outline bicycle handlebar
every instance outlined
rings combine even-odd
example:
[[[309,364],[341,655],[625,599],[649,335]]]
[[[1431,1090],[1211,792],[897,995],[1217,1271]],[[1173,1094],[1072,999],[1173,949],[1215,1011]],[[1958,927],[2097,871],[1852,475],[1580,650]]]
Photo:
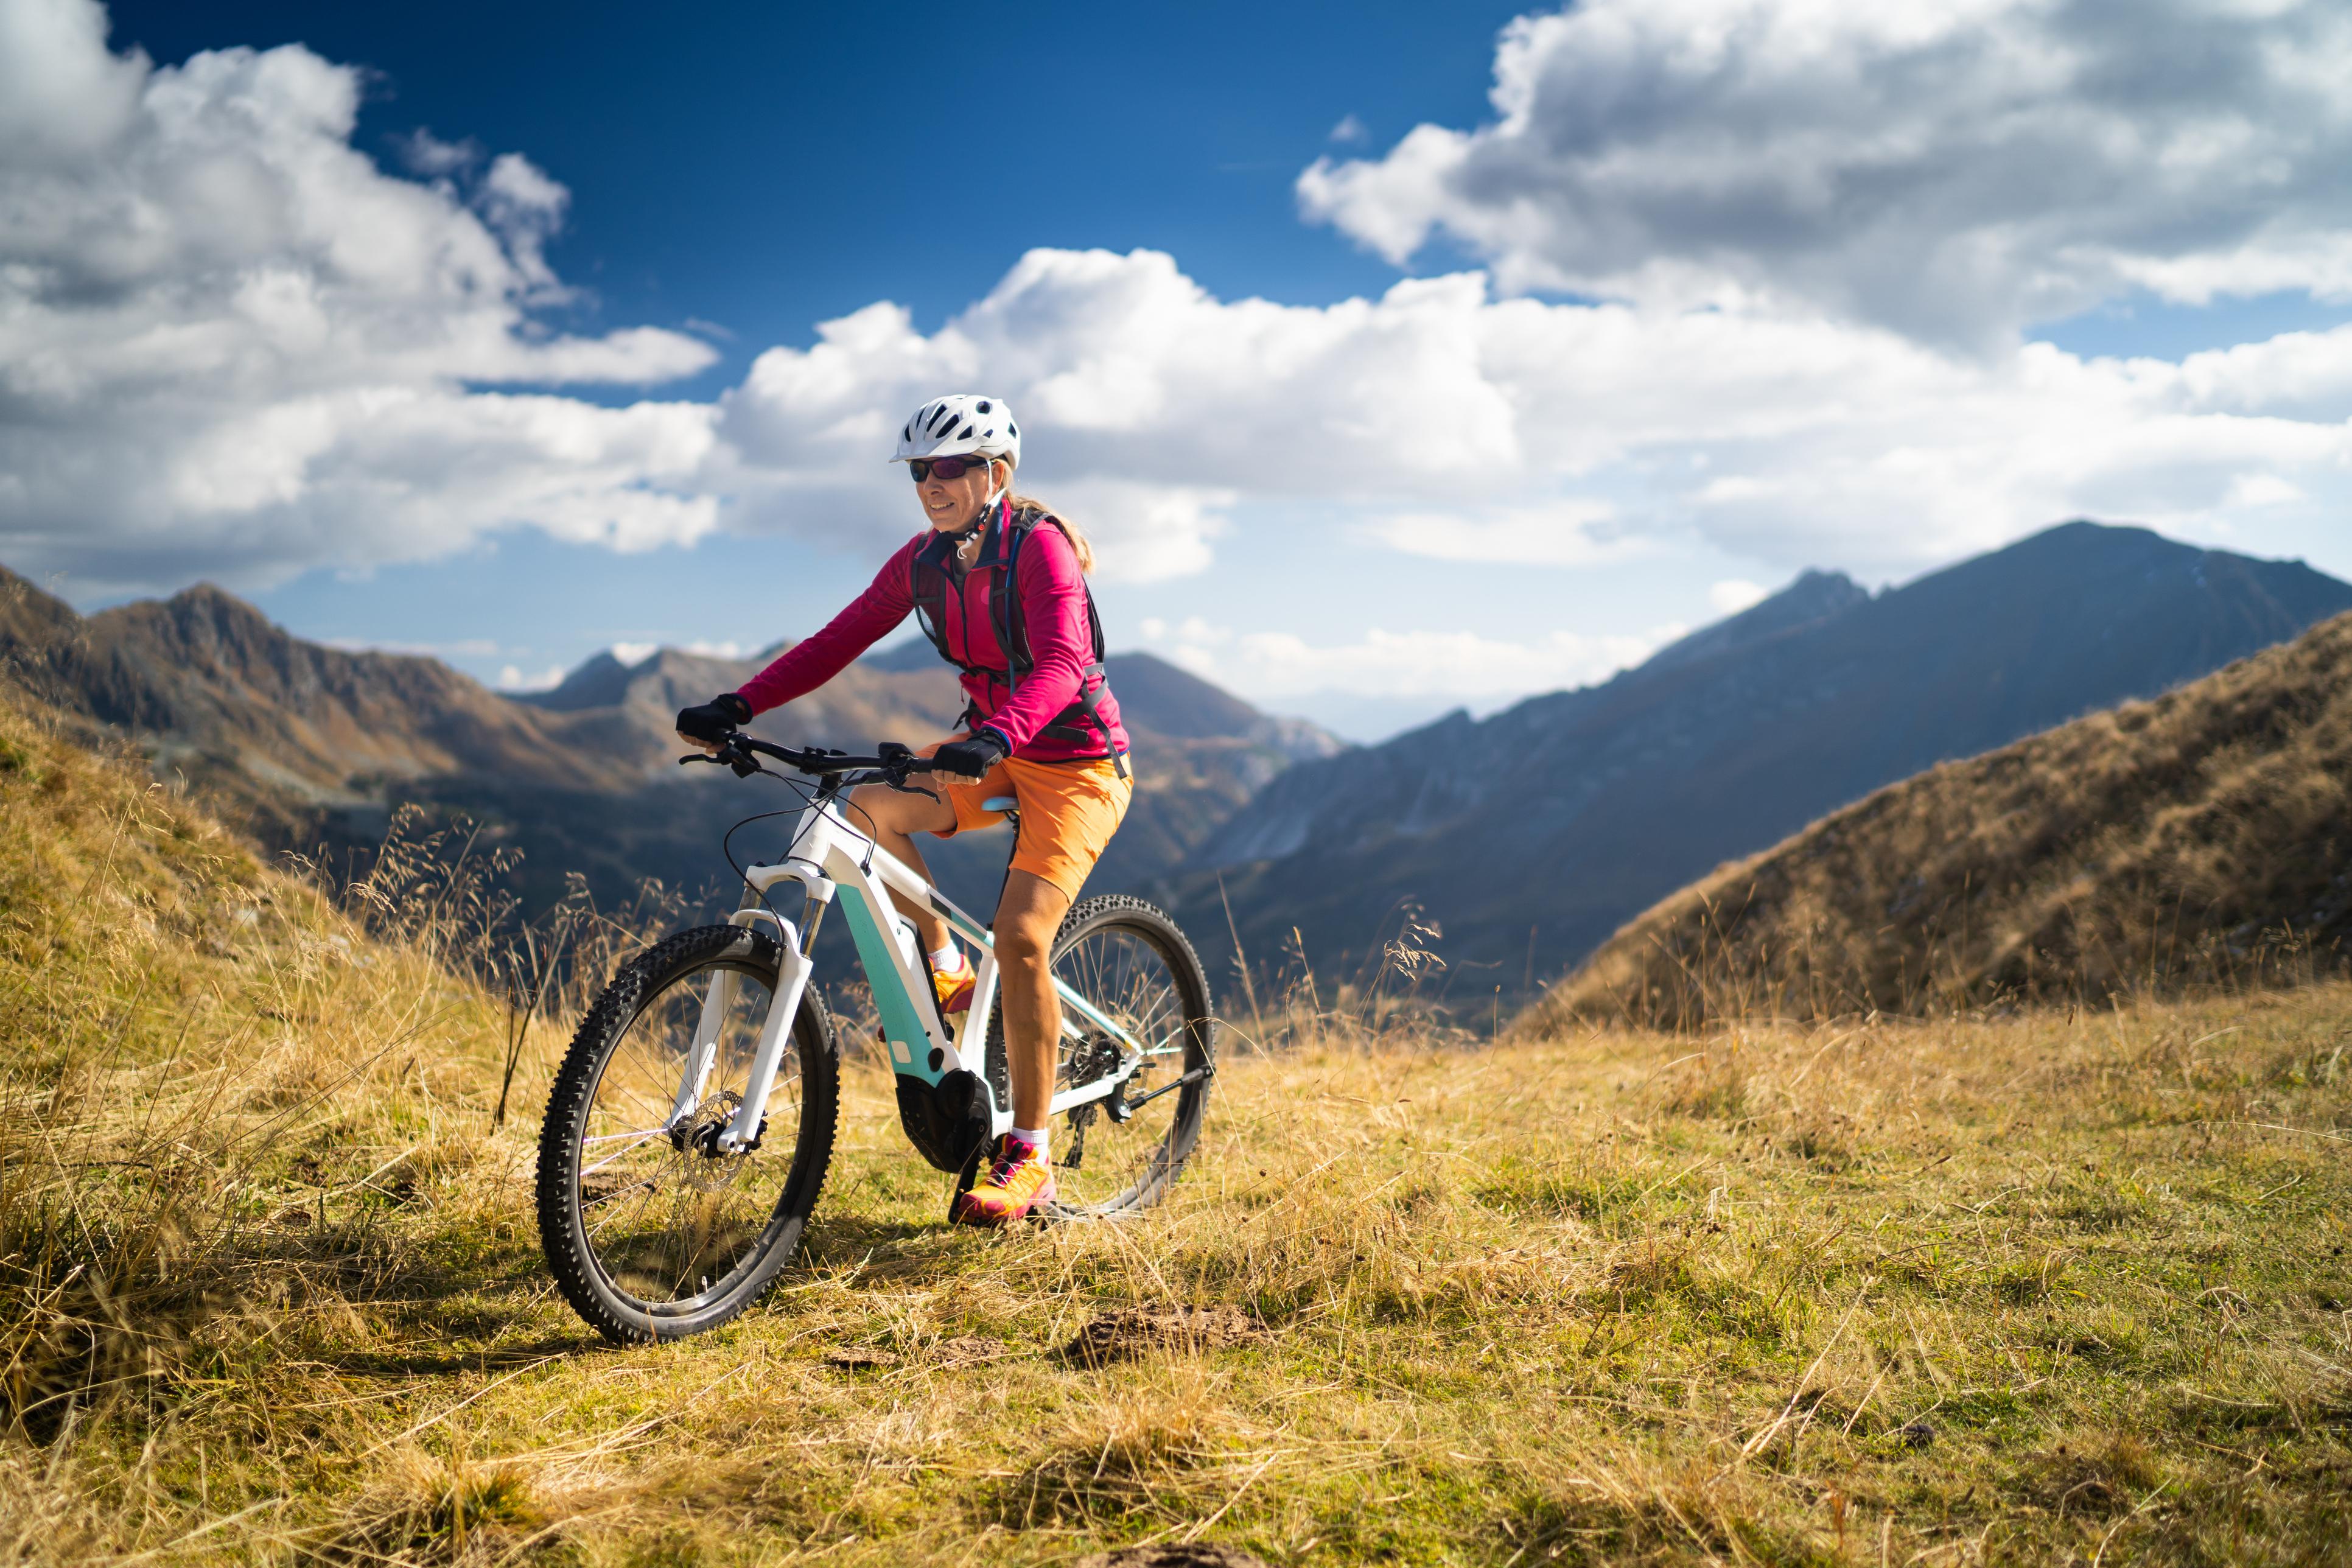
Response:
[[[728,766],[740,777],[761,771],[753,753],[773,758],[801,772],[824,776],[868,770],[878,772],[895,787],[902,787],[906,777],[933,773],[936,765],[932,758],[918,756],[909,748],[896,742],[879,742],[874,755],[855,755],[833,750],[792,748],[776,745],[735,731],[712,753],[690,753],[678,759],[680,765],[699,762]]]

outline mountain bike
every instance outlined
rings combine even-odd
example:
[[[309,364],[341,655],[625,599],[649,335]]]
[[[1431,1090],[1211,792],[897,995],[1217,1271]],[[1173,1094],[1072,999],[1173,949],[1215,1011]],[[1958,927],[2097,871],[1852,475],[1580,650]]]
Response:
[[[624,964],[585,1015],[553,1083],[541,1133],[536,1182],[541,1239],[552,1275],[573,1308],[608,1339],[624,1343],[685,1337],[728,1322],[767,1291],[796,1250],[825,1183],[840,1112],[841,1039],[813,974],[817,930],[837,906],[872,996],[905,1134],[929,1164],[967,1184],[1013,1117],[992,932],[854,825],[847,788],[870,781],[909,791],[932,765],[903,746],[882,744],[871,757],[779,746],[737,732],[714,754],[682,757],[784,780],[803,801],[781,858],[740,868],[743,900],[727,922],[675,932]],[[1090,896],[1071,908],[1049,957],[1064,1019],[1052,1100],[1058,1198],[1047,1220],[1108,1219],[1149,1207],[1176,1181],[1198,1140],[1213,1077],[1217,1026],[1205,974],[1192,946],[1171,917],[1138,898]],[[978,973],[971,1006],[953,1032],[937,1005],[927,957],[894,892],[938,912],[970,950]],[[802,780],[763,766],[761,757],[782,763]]]

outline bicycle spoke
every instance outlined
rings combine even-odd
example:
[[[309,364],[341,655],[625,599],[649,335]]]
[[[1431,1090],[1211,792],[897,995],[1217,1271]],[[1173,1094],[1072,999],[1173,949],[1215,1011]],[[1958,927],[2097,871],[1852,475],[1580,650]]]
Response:
[[[584,1137],[581,1142],[584,1145],[611,1142],[620,1139],[642,1139],[663,1135],[667,1131],[667,1127],[657,1127],[636,1131],[605,1135]]]
[[[636,1145],[633,1144],[631,1149],[619,1150],[595,1164],[583,1168],[580,1174],[583,1184],[587,1177],[627,1156]],[[635,1135],[638,1144],[648,1139],[665,1136],[666,1130],[656,1130],[655,1131]],[[590,1139],[583,1142],[604,1142],[601,1139]]]

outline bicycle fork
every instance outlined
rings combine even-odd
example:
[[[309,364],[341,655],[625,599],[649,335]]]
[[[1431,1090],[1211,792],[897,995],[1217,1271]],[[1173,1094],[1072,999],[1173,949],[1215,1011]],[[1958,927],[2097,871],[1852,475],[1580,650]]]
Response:
[[[774,987],[743,1090],[743,1098],[724,1128],[715,1135],[713,1153],[744,1151],[759,1142],[768,1103],[814,963],[795,923],[761,908],[739,910],[730,922],[748,926],[763,921],[775,926],[781,957]],[[716,971],[705,995],[667,1125],[674,1129],[683,1125],[702,1103],[716,1060],[718,1038],[740,985],[733,971]]]

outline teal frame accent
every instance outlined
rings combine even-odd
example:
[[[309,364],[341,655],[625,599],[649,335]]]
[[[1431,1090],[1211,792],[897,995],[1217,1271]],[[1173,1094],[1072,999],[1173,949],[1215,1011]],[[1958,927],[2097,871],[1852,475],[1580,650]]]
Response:
[[[875,908],[864,887],[844,879],[837,900],[859,954],[891,1052],[893,1072],[935,1085],[944,1074],[929,1063],[933,1039],[919,1010],[923,1004],[906,991],[899,978],[895,939],[877,919]],[[1065,1007],[1139,1053],[1150,1054],[1144,1043],[1056,975],[1054,983]],[[930,894],[931,907],[961,936],[978,945],[993,950],[992,931],[934,889]]]
[[[1129,1047],[1140,1051],[1146,1048],[1125,1027],[1105,1014],[1057,976],[1054,977],[1056,990],[1065,1006],[1076,1012]]]
[[[895,938],[878,926],[862,888],[845,887],[839,903],[860,957],[891,1052],[893,1072],[936,1084],[943,1075],[929,1063],[933,1041],[918,1011],[916,1000],[907,994],[899,980]]]

